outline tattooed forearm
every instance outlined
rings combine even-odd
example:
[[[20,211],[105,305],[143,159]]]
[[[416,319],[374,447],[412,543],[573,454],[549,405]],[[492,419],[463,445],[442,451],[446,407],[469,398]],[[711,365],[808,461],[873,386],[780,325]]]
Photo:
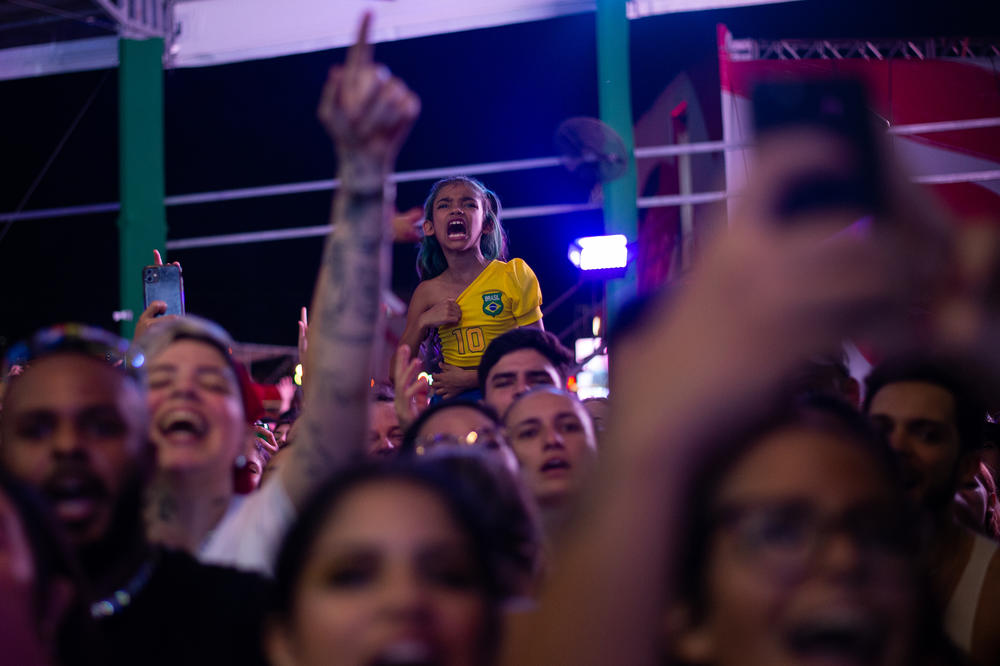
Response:
[[[381,287],[383,283],[380,267],[381,251],[386,235],[385,222],[385,203],[382,196],[358,195],[346,190],[338,194],[333,211],[334,229],[327,241],[322,263],[316,298],[320,307],[318,313],[325,321],[322,330],[324,337],[345,342],[366,342],[376,325]]]
[[[380,244],[350,237],[350,232],[333,233],[328,241],[321,272],[321,281],[326,284],[318,284],[316,315],[314,321],[321,321],[322,325],[317,327],[321,335],[332,343],[351,344],[367,344],[371,342],[377,321],[382,281],[380,277]],[[318,365],[323,365],[323,359],[313,358]],[[319,299],[321,286],[323,290],[323,298]]]
[[[387,203],[379,191],[356,194],[348,187],[342,188],[334,202],[332,215],[333,227],[324,249],[314,297],[305,372],[310,379],[306,387],[301,436],[295,447],[296,453],[279,472],[290,498],[297,503],[301,502],[320,481],[360,451],[365,440],[372,356],[376,342],[382,286],[386,283]]]
[[[349,376],[344,373],[342,369],[333,368],[319,370],[314,379],[310,380],[310,392],[306,398],[316,397],[319,409],[345,405],[362,400],[367,400],[368,393],[367,386],[358,387],[361,382],[355,380],[352,384]],[[310,421],[326,421],[320,414],[319,418]]]
[[[399,149],[419,111],[419,100],[397,79],[372,61],[367,36],[370,16],[362,21],[357,45],[351,49],[346,64],[332,68],[322,93],[317,115],[333,141],[338,158],[339,187],[332,207],[330,232],[314,292],[304,373],[308,378],[296,454],[279,471],[279,477],[293,503],[300,507],[319,481],[361,449],[365,439],[373,354],[379,339],[380,297],[388,276],[389,213],[394,202],[389,178]]]
[[[350,460],[356,447],[352,447],[338,434],[332,434],[321,423],[309,422],[304,428],[307,441],[315,441],[320,442],[327,438],[333,446],[296,446],[292,450],[289,460],[291,465],[298,465],[305,484],[310,485],[320,484],[325,478],[330,477],[331,472]],[[363,411],[365,405],[359,404],[356,409]]]

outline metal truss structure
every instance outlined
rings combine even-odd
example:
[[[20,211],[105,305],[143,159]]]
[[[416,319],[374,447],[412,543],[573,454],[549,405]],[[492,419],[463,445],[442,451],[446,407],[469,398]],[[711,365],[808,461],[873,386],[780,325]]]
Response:
[[[868,60],[911,59],[921,60],[939,58],[987,58],[1000,57],[1000,41],[988,39],[966,38],[946,38],[875,40],[797,40],[791,39],[771,40],[733,39],[728,45],[729,56],[735,61],[762,60],[788,60],[821,59],[838,60],[860,58]]]
[[[168,43],[165,52],[169,54],[169,42],[176,33],[173,8],[174,0],[94,0],[94,2],[116,21],[119,27],[120,37],[128,39],[162,38]]]

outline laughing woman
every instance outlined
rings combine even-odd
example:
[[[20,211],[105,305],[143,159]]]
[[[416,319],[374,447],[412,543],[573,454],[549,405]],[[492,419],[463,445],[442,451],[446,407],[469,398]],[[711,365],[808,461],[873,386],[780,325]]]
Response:
[[[195,552],[201,560],[270,574],[274,553],[288,525],[324,479],[361,452],[368,426],[369,388],[375,343],[378,338],[378,298],[388,278],[389,215],[394,203],[386,187],[397,154],[419,111],[419,100],[402,82],[373,61],[368,35],[371,18],[368,14],[361,22],[358,41],[348,52],[345,64],[332,67],[322,93],[317,115],[337,150],[340,182],[332,207],[331,226],[314,290],[310,342],[304,363],[308,377],[296,443],[283,463],[257,492],[236,498],[232,471],[254,419],[239,368],[231,359],[232,339],[216,325],[189,317],[154,323],[138,341],[146,357],[152,437],[158,454],[158,479],[151,492],[149,509],[151,539]]]

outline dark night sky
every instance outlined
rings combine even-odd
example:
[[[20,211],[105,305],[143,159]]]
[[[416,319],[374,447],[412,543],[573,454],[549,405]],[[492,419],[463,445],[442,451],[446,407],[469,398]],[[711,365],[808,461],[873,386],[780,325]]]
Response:
[[[593,14],[379,45],[375,55],[421,95],[424,110],[398,161],[398,171],[551,155],[553,130],[568,116],[597,116],[596,61]],[[174,194],[329,178],[336,170],[330,143],[314,119],[314,106],[328,65],[343,58],[341,49],[209,68],[169,70],[165,75],[166,190]],[[639,117],[677,73],[715,60],[715,23],[726,22],[737,37],[909,37],[999,33],[996,21],[987,20],[986,2],[807,2],[785,5],[652,17],[631,23],[633,111]],[[97,90],[95,101],[28,202],[26,209],[117,201],[117,84],[115,72],[100,71],[0,82],[0,153],[5,163],[0,195],[0,211],[13,211],[87,98]],[[16,222],[0,244],[1,346],[45,324],[73,319],[113,328],[110,316],[118,301],[115,214]],[[309,300],[321,245],[319,238],[171,252],[169,259],[183,262],[188,310],[217,320],[243,341],[294,345],[298,308]],[[330,202],[327,194],[307,194],[168,208],[169,238],[325,224]],[[599,213],[508,221],[512,252],[534,267],[549,302],[576,281],[575,269],[566,260],[566,247],[572,238],[602,231]],[[558,169],[484,176],[507,207],[586,201],[587,190]],[[414,248],[396,246],[393,289],[406,300],[415,285]],[[557,333],[573,321],[575,308],[593,298],[589,287],[545,320]],[[399,207],[421,204],[429,182],[399,186]]]

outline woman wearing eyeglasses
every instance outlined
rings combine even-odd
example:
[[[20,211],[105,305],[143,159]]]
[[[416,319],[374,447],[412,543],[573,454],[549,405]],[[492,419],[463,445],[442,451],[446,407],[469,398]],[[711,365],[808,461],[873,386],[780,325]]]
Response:
[[[519,475],[517,459],[506,440],[493,410],[480,403],[453,398],[428,407],[408,428],[400,448],[400,458],[405,461],[433,461],[446,471],[456,484],[483,498],[481,509],[494,527],[495,536],[509,554],[508,561],[514,563],[513,578],[518,581],[516,597],[506,606],[506,610],[523,610],[525,599],[532,596],[543,568],[539,518]]]
[[[407,430],[401,444],[401,455],[406,456],[423,456],[440,447],[453,447],[480,450],[501,467],[506,469],[516,477],[518,473],[518,464],[513,452],[502,433],[502,428],[498,418],[491,408],[480,403],[461,399],[455,399],[440,402],[423,411]]]
[[[774,219],[780,200],[804,176],[841,170],[846,149],[839,138],[801,128],[757,146],[756,160],[741,201],[733,203],[726,233],[715,236],[684,284],[656,299],[612,338],[612,385],[615,397],[601,461],[562,540],[535,617],[508,640],[501,664],[571,663],[576,666],[689,662],[722,666],[910,666],[938,656],[940,629],[928,617],[904,518],[903,500],[881,449],[835,408],[793,408],[784,393],[803,360],[837,347],[845,338],[891,332],[901,336],[924,268],[936,265],[933,207],[913,206],[922,199],[907,188],[901,174],[887,174],[888,213],[869,236],[837,233],[858,217],[849,207],[803,214],[791,226]]]
[[[616,545],[624,560],[633,560],[634,549],[656,549],[661,539],[666,552],[659,566],[624,571],[614,562],[605,565],[612,582],[626,575],[646,592],[621,585],[616,597],[599,576],[587,581],[588,595],[612,599],[604,629],[622,617],[624,635],[647,638],[624,644],[595,639],[594,644],[610,652],[578,663],[599,663],[611,653],[621,651],[625,663],[647,663],[656,657],[670,664],[730,666],[905,666],[954,662],[914,558],[916,538],[888,449],[857,413],[836,401],[815,399],[768,418],[709,447],[714,454],[693,465],[675,470],[692,474],[669,495],[682,515],[670,528],[657,530],[651,522],[646,534]],[[539,654],[538,649],[562,650],[557,641],[538,637],[547,630],[538,626],[510,643],[509,665]],[[572,608],[565,600],[581,595],[562,586],[570,579],[561,570],[541,602],[543,609]],[[647,504],[647,515],[656,515],[660,509]],[[590,644],[583,634],[576,634],[581,643]],[[569,566],[580,565],[574,555]],[[552,603],[554,594],[564,603]]]
[[[666,610],[668,652],[684,664],[847,664],[900,665],[921,663],[920,658],[937,651],[939,637],[913,556],[917,541],[888,450],[857,413],[835,401],[815,400],[788,412],[745,438],[723,458],[716,458],[692,484],[691,517],[677,550],[679,566],[673,587],[676,597]]]

